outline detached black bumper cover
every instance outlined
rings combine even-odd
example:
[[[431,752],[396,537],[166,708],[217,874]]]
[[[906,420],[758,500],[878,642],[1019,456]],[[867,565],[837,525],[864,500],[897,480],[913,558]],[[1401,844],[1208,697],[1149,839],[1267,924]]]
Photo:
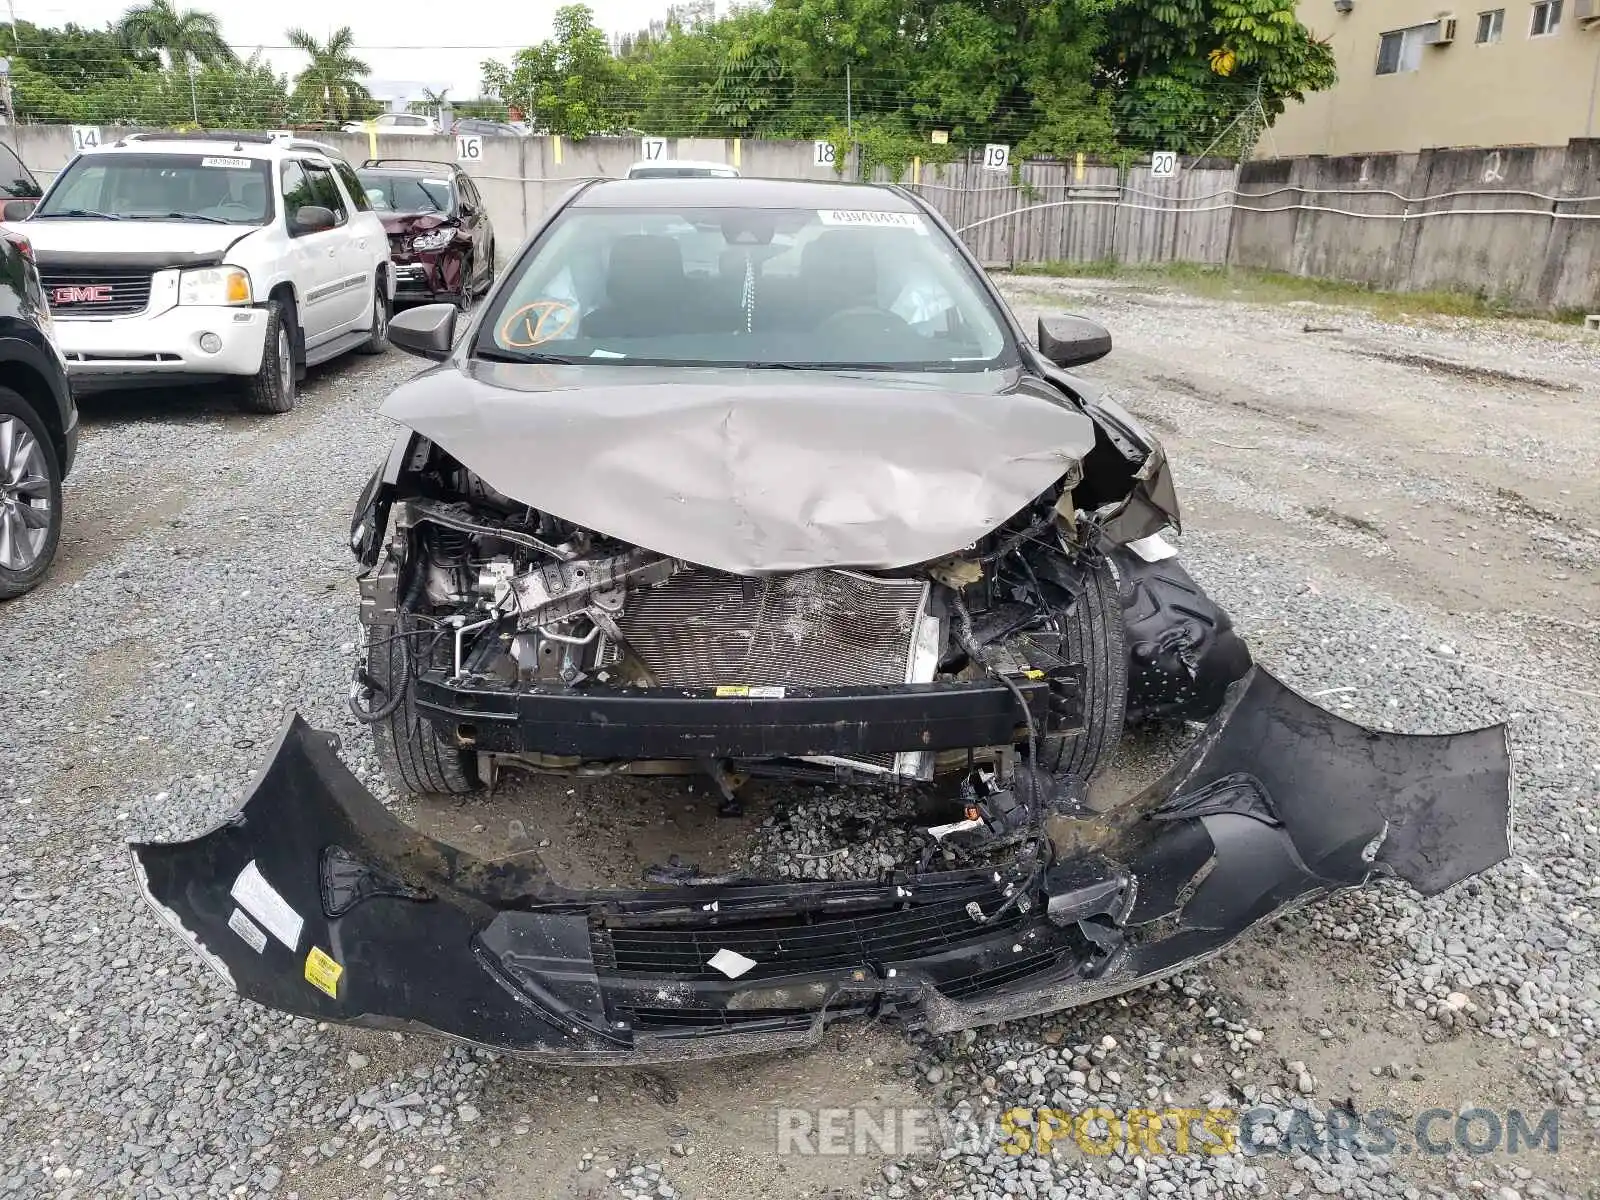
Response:
[[[1238,684],[1204,735],[1163,781],[1105,815],[1049,818],[1055,857],[1047,872],[959,871],[841,884],[744,883],[648,890],[573,891],[554,884],[534,861],[482,862],[398,823],[341,765],[325,736],[292,719],[240,813],[195,841],[132,846],[141,888],[164,919],[250,1000],[313,1018],[378,1027],[431,1030],[485,1046],[556,1061],[638,1062],[756,1051],[809,1043],[836,1017],[889,1014],[942,1031],[1062,1008],[1130,989],[1217,952],[1253,925],[1314,896],[1391,875],[1430,895],[1489,867],[1509,854],[1510,770],[1504,727],[1446,736],[1406,737],[1362,729],[1313,706],[1258,668]]]

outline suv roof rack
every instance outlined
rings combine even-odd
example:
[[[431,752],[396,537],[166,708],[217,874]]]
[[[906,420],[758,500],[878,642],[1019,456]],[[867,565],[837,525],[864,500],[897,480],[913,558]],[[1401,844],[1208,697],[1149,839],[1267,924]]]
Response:
[[[283,140],[279,142],[284,148],[295,151],[320,154],[326,157],[343,160],[345,157],[342,151],[328,144],[304,139],[295,139],[291,140]]]
[[[278,140],[269,133],[258,131],[241,131],[215,130],[211,131],[159,131],[128,134],[119,140],[118,145],[133,141],[232,141],[239,143],[274,145]]]
[[[362,164],[362,168],[382,166],[412,166],[428,168],[442,168],[452,172],[457,169],[457,164],[444,160],[434,160],[415,158],[374,158],[365,160]]]

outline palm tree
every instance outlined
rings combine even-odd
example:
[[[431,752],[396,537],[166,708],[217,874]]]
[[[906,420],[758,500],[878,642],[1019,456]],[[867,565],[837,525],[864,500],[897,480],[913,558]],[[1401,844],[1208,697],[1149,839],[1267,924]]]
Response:
[[[371,96],[361,79],[371,72],[369,65],[353,56],[353,33],[348,25],[334,32],[325,43],[320,43],[303,29],[295,28],[286,32],[289,44],[310,56],[309,65],[296,77],[292,100],[305,113],[319,112],[326,121],[347,120],[353,109],[370,102]]]
[[[149,0],[149,2],[129,9],[115,27],[120,38],[131,49],[156,51],[163,55],[170,66],[195,61],[207,66],[227,65],[235,61],[235,55],[222,37],[218,18],[213,14],[194,9],[177,10],[170,0]]]

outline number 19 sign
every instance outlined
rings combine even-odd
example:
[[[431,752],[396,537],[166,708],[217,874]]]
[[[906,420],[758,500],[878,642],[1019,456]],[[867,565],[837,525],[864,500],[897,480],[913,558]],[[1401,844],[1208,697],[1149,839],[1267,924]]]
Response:
[[[1003,171],[1009,169],[1009,145],[999,144],[989,144],[985,146],[982,164],[983,168],[988,170]]]

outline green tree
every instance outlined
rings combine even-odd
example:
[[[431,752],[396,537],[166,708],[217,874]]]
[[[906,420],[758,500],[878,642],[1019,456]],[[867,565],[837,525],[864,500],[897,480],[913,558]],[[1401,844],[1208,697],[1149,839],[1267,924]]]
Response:
[[[129,9],[117,23],[116,32],[125,45],[135,50],[153,51],[162,55],[169,66],[186,65],[190,60],[206,66],[215,66],[235,62],[235,56],[222,37],[218,18],[213,14],[193,9],[177,10],[170,0],[150,0],[145,4]]]
[[[70,23],[59,29],[38,26],[26,21],[19,21],[14,25],[0,23],[0,53],[12,60],[14,73],[19,63],[24,63],[65,90],[81,90],[134,72],[160,69],[161,61],[157,53],[130,49],[114,28],[89,29]]]
[[[1231,152],[1242,151],[1261,120],[1281,115],[1287,102],[1333,85],[1337,76],[1330,45],[1316,39],[1297,18],[1295,0],[1166,0],[1154,5],[1122,0],[1107,18],[1107,50],[1102,56],[1109,78],[1119,86],[1115,104],[1123,140],[1138,149],[1169,148],[1195,154],[1213,146]]]
[[[483,91],[523,110],[531,124],[540,131],[576,138],[627,129],[637,106],[637,97],[627,89],[627,75],[613,56],[605,34],[595,25],[592,11],[583,4],[561,7],[555,14],[553,36],[538,46],[517,51],[509,65],[492,59],[482,64]]]
[[[368,110],[373,100],[362,79],[371,73],[369,65],[354,56],[354,41],[351,27],[345,26],[334,32],[325,43],[319,42],[306,31],[298,28],[288,30],[286,36],[290,45],[309,55],[310,63],[296,76],[291,102],[301,115],[316,120],[331,122],[345,121]]]
[[[483,68],[484,93],[523,109],[538,128],[575,137],[638,128],[663,136],[824,137],[859,145],[865,165],[901,169],[912,155],[936,156],[928,132],[945,129],[957,147],[999,140],[1026,154],[1125,153],[1154,149],[1242,151],[1263,121],[1334,79],[1332,54],[1296,19],[1295,0],[953,0],[779,0],[733,8],[720,19],[706,0],[695,0],[610,46],[582,4],[560,9],[551,39]]]

